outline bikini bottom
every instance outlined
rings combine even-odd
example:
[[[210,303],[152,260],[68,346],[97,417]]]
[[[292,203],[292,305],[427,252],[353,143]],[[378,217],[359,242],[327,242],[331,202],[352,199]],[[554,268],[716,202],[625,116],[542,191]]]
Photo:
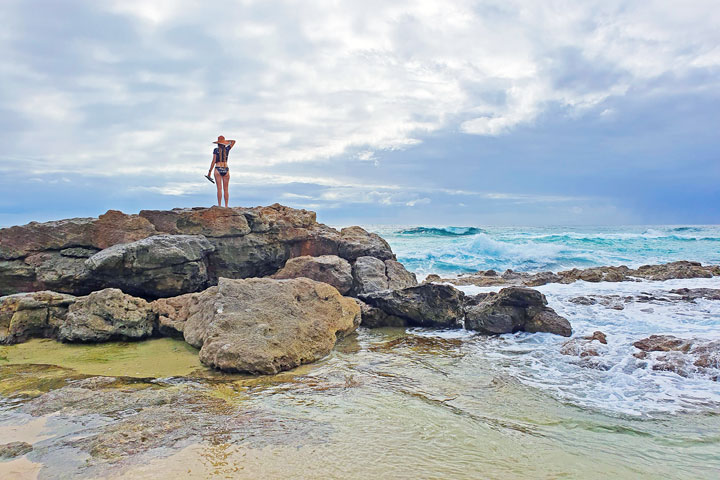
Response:
[[[227,167],[219,167],[215,166],[216,170],[221,176],[224,176],[229,172],[229,168]]]

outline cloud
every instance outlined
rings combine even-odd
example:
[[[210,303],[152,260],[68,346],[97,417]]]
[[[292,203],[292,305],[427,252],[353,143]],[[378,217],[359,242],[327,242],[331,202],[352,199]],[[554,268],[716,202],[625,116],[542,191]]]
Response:
[[[0,7],[9,27],[0,41],[3,57],[2,106],[26,124],[22,129],[3,133],[6,154],[15,155],[33,136],[41,136],[53,153],[38,160],[37,166],[79,172],[102,160],[106,172],[121,174],[162,160],[185,169],[207,155],[208,143],[219,131],[237,139],[244,158],[259,167],[336,158],[359,148],[358,161],[376,161],[372,152],[406,148],[421,141],[425,134],[449,128],[476,135],[500,136],[535,120],[553,103],[575,110],[590,110],[610,97],[648,87],[650,81],[665,75],[684,76],[698,70],[718,70],[718,11],[709,0],[681,6],[665,2],[554,2],[492,1],[302,2],[302,8],[293,2],[228,1],[211,4],[194,0],[119,0],[106,2],[73,1],[61,19],[42,19],[18,2],[9,2]],[[104,34],[103,27],[119,36]]]

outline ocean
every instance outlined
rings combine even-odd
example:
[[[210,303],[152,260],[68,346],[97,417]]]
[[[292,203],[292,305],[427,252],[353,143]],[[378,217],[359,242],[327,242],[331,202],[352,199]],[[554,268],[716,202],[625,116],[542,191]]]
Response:
[[[574,336],[590,335],[598,329],[607,335],[608,343],[593,368],[575,358],[559,353],[565,339],[551,335],[522,333],[489,338],[477,343],[476,360],[496,365],[499,373],[508,374],[525,385],[539,389],[561,401],[614,414],[650,417],[663,413],[720,411],[720,383],[706,374],[691,374],[686,378],[671,372],[654,370],[655,362],[635,359],[633,342],[653,334],[665,334],[705,340],[720,340],[720,301],[699,299],[692,302],[656,302],[652,304],[629,302],[620,310],[600,305],[579,305],[568,301],[572,298],[585,295],[628,297],[643,294],[661,296],[676,288],[720,288],[720,277],[707,279],[678,279],[663,281],[589,283],[582,281],[567,285],[550,284],[535,288],[545,294],[551,307],[571,321]],[[704,264],[720,264],[720,226],[672,226],[584,227],[473,227],[367,226],[388,241],[401,262],[421,279],[432,273],[449,276],[491,269],[502,272],[508,269],[527,272],[554,271],[597,266],[626,265],[630,267],[684,260],[698,261]],[[502,287],[460,287],[468,294],[497,291]],[[445,332],[443,336],[470,339],[475,336],[469,332]]]

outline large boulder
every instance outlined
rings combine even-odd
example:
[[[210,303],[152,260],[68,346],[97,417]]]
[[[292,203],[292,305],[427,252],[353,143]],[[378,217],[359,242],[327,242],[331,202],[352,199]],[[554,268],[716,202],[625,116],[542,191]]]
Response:
[[[101,251],[87,259],[85,263],[93,282],[104,287],[114,287],[135,295],[150,297],[162,297],[173,296],[202,289],[208,282],[207,255],[215,249],[203,235],[158,235],[134,242],[116,245]]]
[[[326,283],[333,286],[343,295],[347,294],[353,286],[352,266],[346,260],[334,255],[324,255],[319,257],[305,256],[295,257],[288,260],[284,267],[271,277],[281,279],[287,279],[304,277],[317,281]]]
[[[387,324],[383,324],[381,315],[373,315],[371,321],[362,323],[367,326],[398,326],[398,319],[402,319],[409,326],[444,328],[461,328],[463,317],[463,293],[451,286],[431,283],[397,290],[386,290],[359,295],[359,299],[368,305],[382,311],[391,322]]]
[[[388,282],[385,264],[382,260],[371,256],[362,256],[357,258],[353,265],[352,270],[353,282],[352,295],[354,296],[388,289]]]
[[[385,260],[389,259],[394,260],[396,259],[388,243],[381,237],[374,233],[370,233],[358,226],[342,228],[340,233],[339,256],[351,261],[363,256],[369,256]]]
[[[73,304],[75,300],[74,296],[48,291],[41,291],[0,297],[0,344],[12,344],[22,342],[32,337],[38,337],[45,338],[54,336],[58,327],[65,319],[69,306]]]
[[[546,332],[566,336],[571,336],[571,327],[568,321],[554,312],[551,308],[547,307],[547,301],[544,295],[539,291],[524,287],[509,287],[500,290],[497,295],[489,296],[478,304],[467,306],[465,313],[465,327],[469,330],[475,330],[485,334],[495,334],[514,333],[519,331],[536,332]]]
[[[251,229],[243,209],[231,209],[214,206],[210,208],[197,207],[193,208],[179,208],[167,211],[159,210],[142,210],[138,215],[153,225],[158,232],[179,235],[202,235],[206,237],[223,237],[240,236],[250,233]]]
[[[395,260],[389,259],[384,261],[378,258],[371,256],[360,256],[355,261],[352,268],[353,285],[350,294],[354,296],[388,289],[396,290],[418,285],[415,274],[407,271],[403,265]]]
[[[339,338],[355,330],[360,320],[360,308],[354,300],[343,296],[332,286],[305,278],[281,280],[265,278],[235,279],[220,278],[218,285],[201,293],[184,326],[184,340],[200,349],[200,360],[205,364],[225,371],[258,374],[273,374],[315,361],[327,355]]]
[[[59,324],[58,335],[59,340],[71,342],[101,342],[116,339],[137,339],[150,336],[154,331],[156,315],[145,300],[125,294],[119,289],[109,288],[94,292],[87,296],[78,298],[70,307],[65,319]]]

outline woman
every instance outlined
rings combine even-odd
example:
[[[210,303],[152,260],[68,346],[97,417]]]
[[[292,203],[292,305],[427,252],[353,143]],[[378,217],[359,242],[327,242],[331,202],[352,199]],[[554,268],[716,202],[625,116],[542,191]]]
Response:
[[[230,149],[236,144],[235,140],[227,140],[221,135],[214,143],[218,145],[213,151],[213,156],[207,178],[209,178],[214,166],[215,168],[214,176],[217,189],[217,194],[218,206],[222,206],[221,201],[224,189],[224,197],[225,207],[228,207],[229,193],[229,185],[230,175],[227,163],[228,156]]]

